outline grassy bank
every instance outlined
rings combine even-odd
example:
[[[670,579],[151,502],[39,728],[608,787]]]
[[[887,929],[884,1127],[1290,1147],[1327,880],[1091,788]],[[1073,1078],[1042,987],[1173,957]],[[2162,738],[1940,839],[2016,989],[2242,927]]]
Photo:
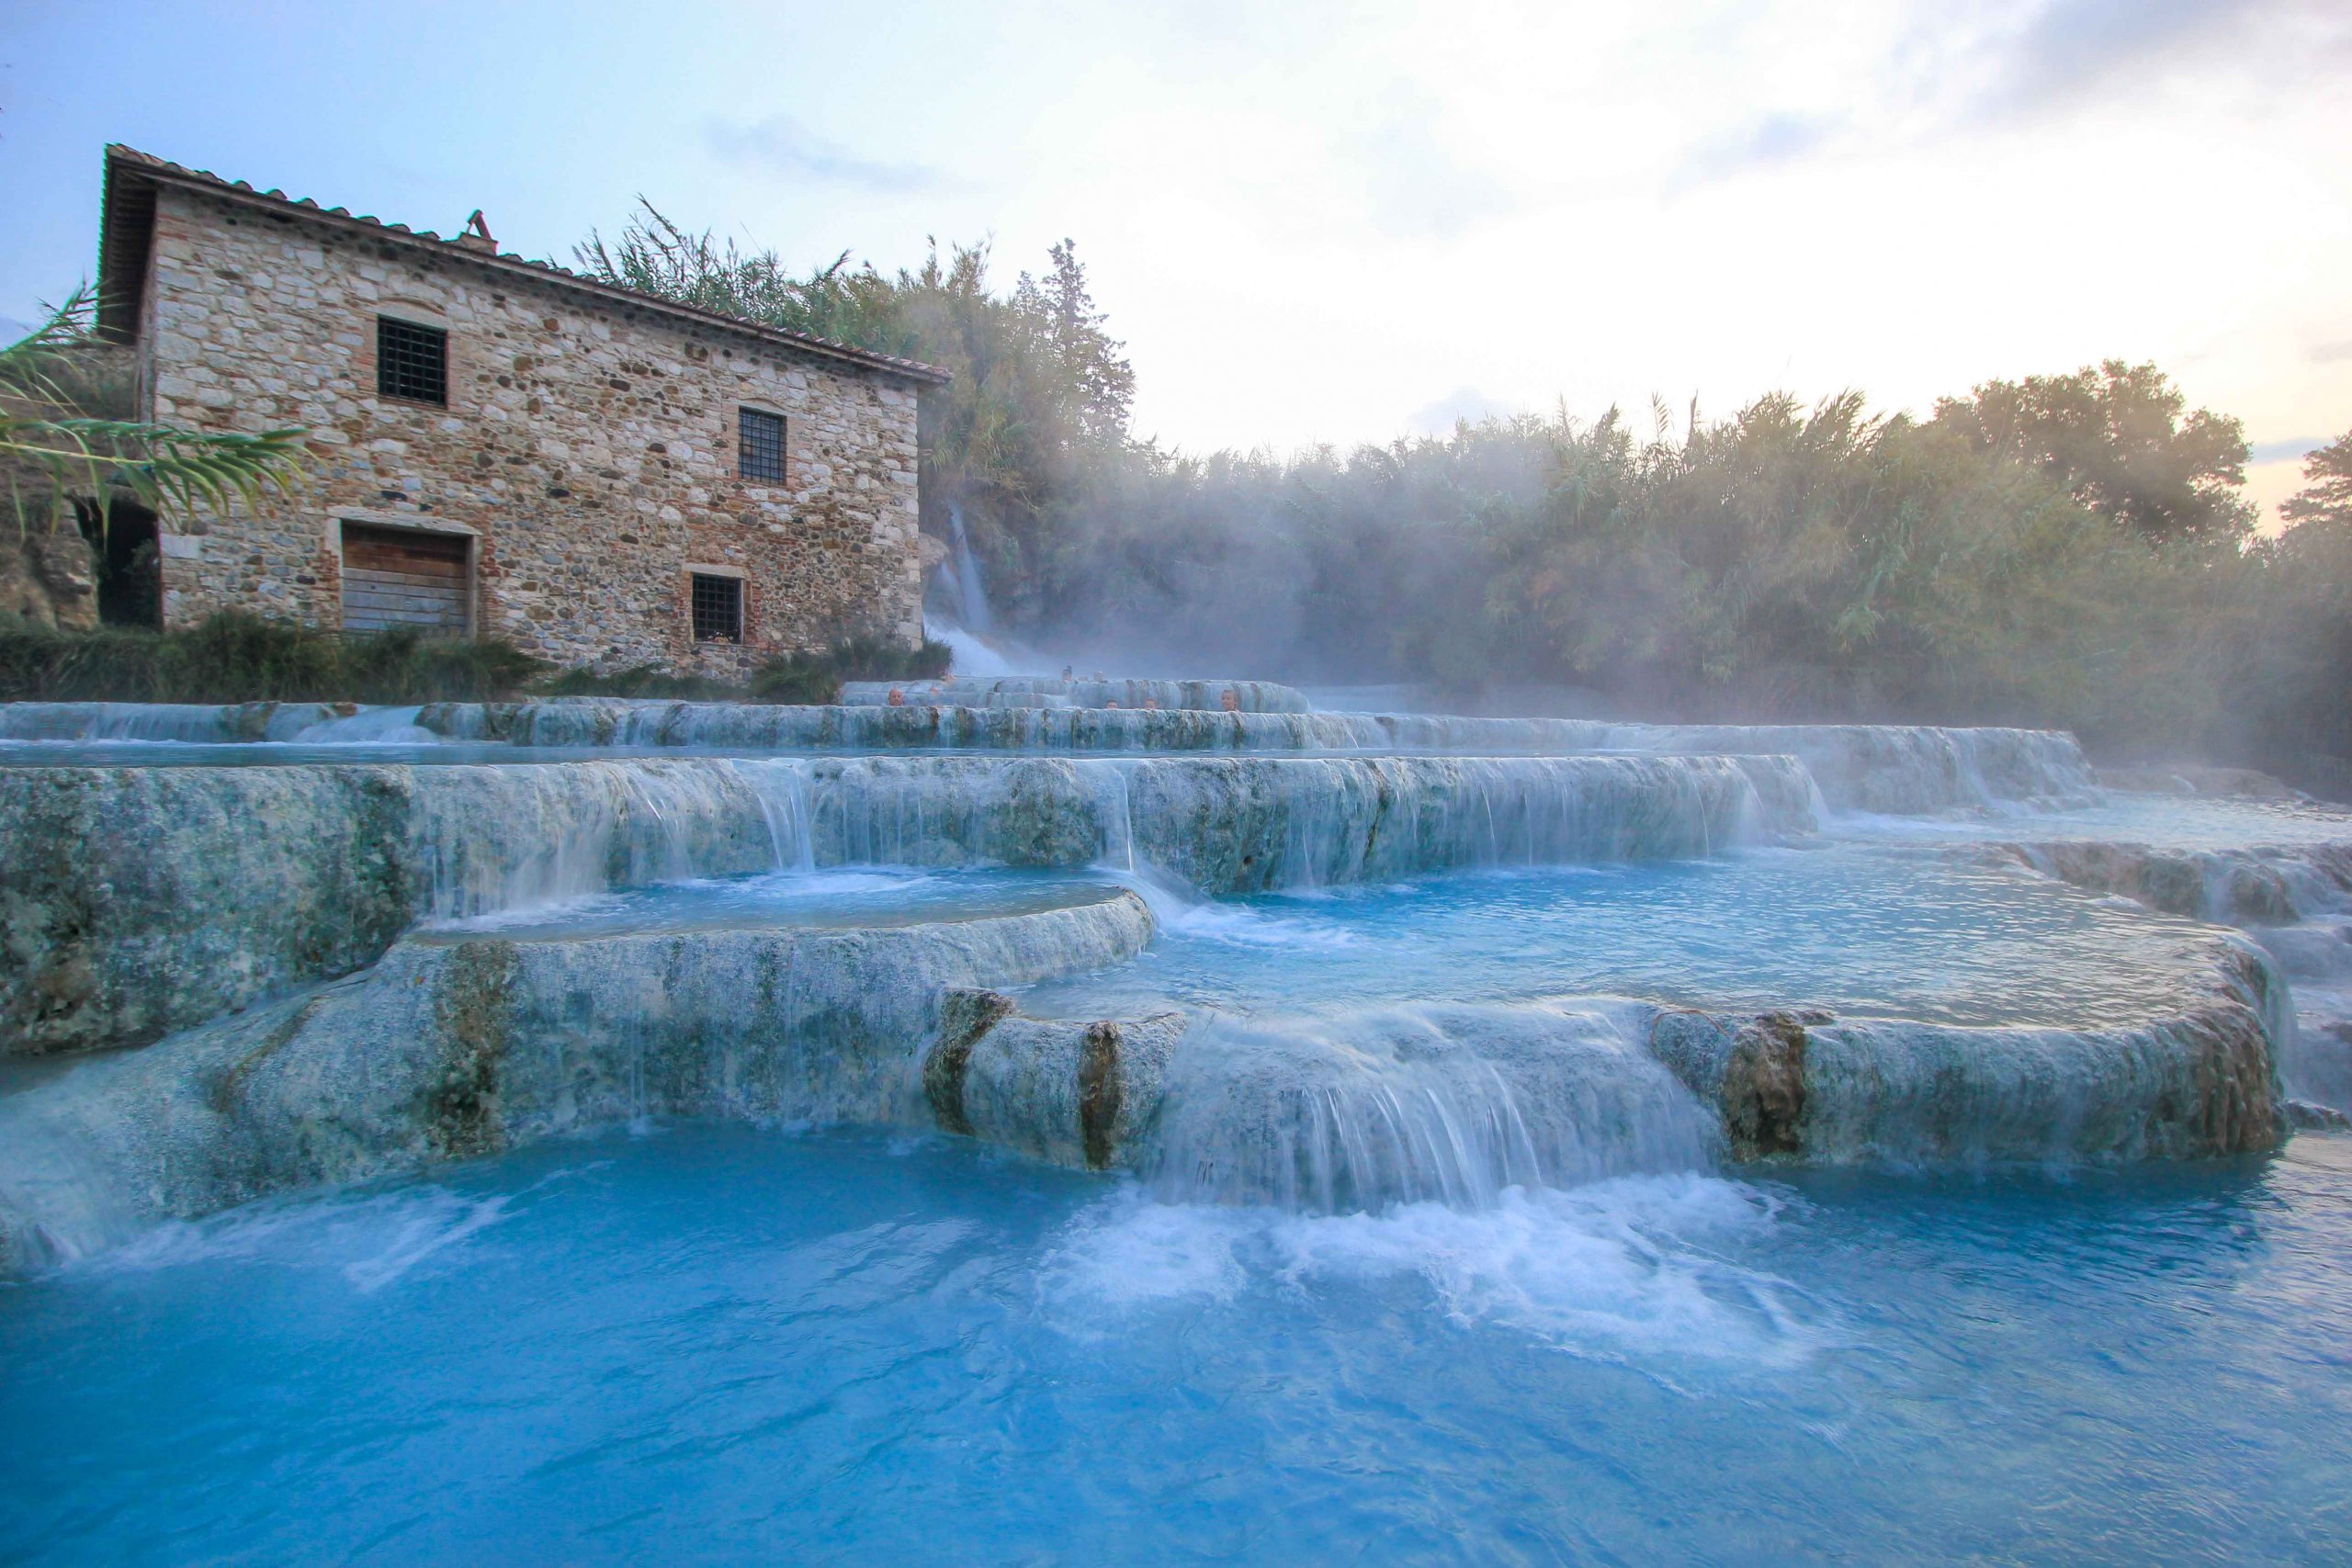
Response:
[[[556,671],[501,638],[434,638],[405,631],[347,636],[230,611],[189,628],[161,633],[112,627],[85,632],[53,630],[28,623],[0,624],[0,701],[84,701],[231,703],[259,701],[346,701],[385,705],[510,699],[536,695],[593,695],[801,704],[831,702],[843,681],[916,679],[945,673],[951,652],[944,644],[928,642],[912,650],[873,637],[846,637],[826,650],[772,659],[741,684],[670,674],[648,666],[605,673],[585,670]]]
[[[823,651],[787,655],[767,660],[741,683],[672,674],[650,665],[609,672],[575,669],[546,677],[532,687],[533,695],[588,695],[784,704],[827,704],[835,700],[842,682],[932,679],[946,674],[953,652],[947,644],[927,640],[913,649],[880,638],[854,636],[838,640]]]

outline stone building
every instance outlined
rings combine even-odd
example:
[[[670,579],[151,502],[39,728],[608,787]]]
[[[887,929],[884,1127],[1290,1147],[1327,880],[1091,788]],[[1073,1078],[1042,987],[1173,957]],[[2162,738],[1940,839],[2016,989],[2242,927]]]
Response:
[[[134,409],[141,415],[199,429],[308,429],[310,483],[294,496],[164,521],[145,560],[159,558],[161,618],[182,626],[228,605],[349,630],[401,625],[507,637],[550,661],[735,673],[775,651],[815,646],[851,629],[914,641],[922,635],[917,434],[919,393],[948,378],[929,367],[671,303],[498,252],[479,212],[454,240],[265,192],[115,145],[107,151],[100,326],[132,356]],[[130,559],[141,521],[110,547]]]

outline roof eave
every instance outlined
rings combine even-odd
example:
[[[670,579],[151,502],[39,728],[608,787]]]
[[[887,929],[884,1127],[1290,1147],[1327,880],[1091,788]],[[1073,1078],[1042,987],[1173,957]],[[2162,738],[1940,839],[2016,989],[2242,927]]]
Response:
[[[274,214],[297,217],[332,228],[414,247],[442,257],[454,256],[497,272],[726,332],[765,344],[831,359],[874,373],[932,387],[948,386],[954,376],[944,368],[783,330],[608,284],[514,254],[477,250],[405,228],[352,215],[186,168],[119,143],[107,148],[106,200],[109,211],[115,207],[118,175],[155,186],[166,186]],[[107,242],[102,242],[101,277],[105,277]]]

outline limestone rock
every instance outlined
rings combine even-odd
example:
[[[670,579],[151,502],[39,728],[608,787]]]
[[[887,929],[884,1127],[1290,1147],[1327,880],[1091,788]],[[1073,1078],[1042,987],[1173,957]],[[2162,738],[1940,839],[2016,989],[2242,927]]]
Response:
[[[97,626],[96,562],[88,544],[75,532],[35,524],[20,530],[0,522],[0,616],[15,615],[40,626],[68,630],[89,629]]]

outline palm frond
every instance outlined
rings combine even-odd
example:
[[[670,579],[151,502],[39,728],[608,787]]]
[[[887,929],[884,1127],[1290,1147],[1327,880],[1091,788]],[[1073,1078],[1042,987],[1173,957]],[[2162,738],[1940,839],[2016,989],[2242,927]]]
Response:
[[[44,508],[51,518],[67,495],[85,496],[105,515],[116,492],[126,491],[154,510],[227,509],[239,501],[257,506],[265,491],[291,491],[302,479],[306,431],[284,426],[256,433],[194,431],[144,421],[86,417],[77,412],[70,384],[78,356],[92,349],[98,299],[86,285],[75,289],[33,333],[0,349],[0,465],[8,470],[9,501],[21,532],[31,526],[33,506]],[[47,482],[29,497],[19,476],[30,472]]]
[[[62,304],[50,309],[42,322],[28,334],[0,348],[0,397],[61,406],[70,403],[71,397],[62,389],[59,378],[70,367],[72,352],[89,344],[95,329],[97,301],[95,292],[85,284],[74,290]]]

